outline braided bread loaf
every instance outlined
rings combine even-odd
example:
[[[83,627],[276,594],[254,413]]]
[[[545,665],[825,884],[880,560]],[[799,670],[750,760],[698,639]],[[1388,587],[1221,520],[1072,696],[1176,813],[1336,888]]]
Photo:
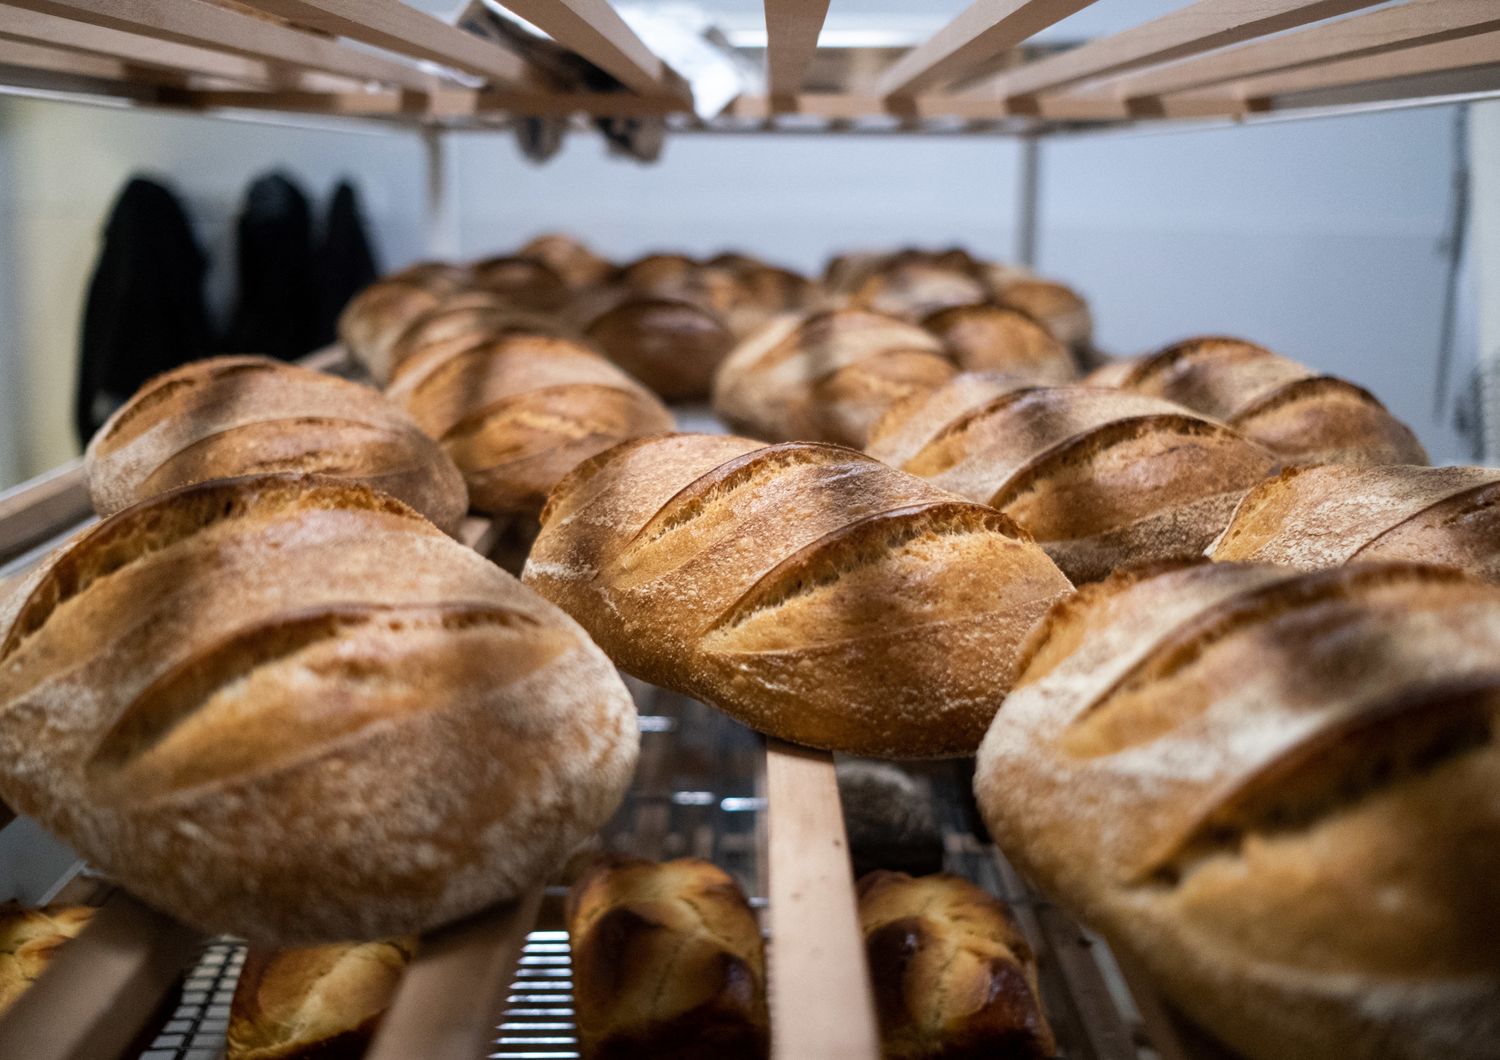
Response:
[[[1395,419],[1373,395],[1352,383],[1325,375],[1249,342],[1227,337],[1202,337],[1179,342],[1132,364],[1115,385],[1134,391],[1171,400],[1229,424],[1291,463],[1426,464],[1428,457],[1409,428]]]
[[[446,531],[453,532],[469,506],[463,480],[449,458],[407,416],[373,389],[323,373],[260,357],[228,355],[195,362],[153,378],[107,420],[85,450],[85,465],[93,504],[100,515],[110,515],[144,499],[175,488],[207,480],[273,472],[313,472],[359,482],[388,493],[411,505]]]
[[[1500,470],[1474,467],[1369,466],[1331,465],[1290,469],[1247,493],[1224,533],[1208,553],[1216,560],[1268,562],[1312,570],[1358,561],[1403,559],[1458,567],[1492,582],[1500,578]]]
[[[940,385],[958,371],[939,339],[917,326],[885,315],[857,309],[842,309],[779,317],[742,342],[721,366],[714,385],[713,409],[730,427],[767,440],[825,440],[862,447],[874,422],[891,403],[907,395]]]
[[[859,917],[872,977],[885,1060],[941,1060],[952,1057],[1003,1057],[1012,1060],[1038,1060],[1056,1055],[1054,1037],[1040,1006],[1035,955],[1005,905],[964,878],[946,874],[914,878],[903,873],[875,871],[859,879]]]
[[[0,628],[0,796],[19,813],[31,814],[144,900],[208,932],[231,932],[271,946],[416,933],[508,898],[537,882],[613,812],[633,768],[637,743],[634,706],[614,670],[573,621],[395,500],[352,483],[300,476],[269,476],[192,486],[127,509],[75,539],[4,600]]]
[[[1197,557],[1222,530],[1243,493],[1275,469],[1275,457],[1233,430],[1166,401],[1118,391],[1080,387],[1015,388],[1005,379],[960,376],[947,386],[893,408],[881,422],[868,451],[877,458],[932,481],[938,487],[1001,510],[1031,534],[1074,582],[1096,581],[1119,567],[1143,562]]]
[[[436,348],[403,363],[387,395],[409,411],[422,429],[438,441],[462,470],[474,509],[491,514],[539,514],[548,492],[575,464],[627,438],[671,431],[673,417],[649,391],[588,348],[564,339],[514,333],[459,350]]]
[[[1447,570],[1404,564],[1367,564],[1308,574],[1268,566],[1207,564],[1150,576],[1119,576],[1083,590],[1055,610],[1032,640],[1024,673],[980,747],[975,792],[995,839],[1017,866],[1143,966],[1185,1010],[1245,1056],[1267,1060],[1489,1058],[1500,1036],[1500,700],[1500,590]]]
[[[686,859],[657,863],[631,858],[601,858],[583,874],[568,893],[567,918],[573,953],[574,999],[581,1054],[588,1060],[624,1060],[648,1057],[658,1060],[765,1060],[769,1052],[764,945],[755,916],[734,878],[705,860]]]
[[[523,579],[576,617],[621,667],[645,680],[710,701],[751,727],[797,743],[888,758],[969,754],[1009,686],[1014,648],[1047,606],[1071,587],[1049,559],[998,512],[968,503],[852,451],[829,445],[792,443],[768,447],[741,437],[674,435],[626,442],[580,465],[552,491]]]

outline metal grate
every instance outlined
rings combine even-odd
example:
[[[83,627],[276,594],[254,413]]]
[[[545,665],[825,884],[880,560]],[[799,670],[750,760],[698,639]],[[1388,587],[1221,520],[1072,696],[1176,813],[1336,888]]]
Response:
[[[530,932],[523,950],[496,1041],[497,1050],[489,1057],[506,1060],[575,1060],[580,1056],[573,1017],[570,946],[567,932],[560,930],[540,930]]]
[[[245,960],[246,946],[232,939],[216,939],[206,946],[198,962],[187,975],[176,1007],[149,1046],[141,1055],[140,1060],[220,1060],[224,1056],[230,1011],[234,990]]]

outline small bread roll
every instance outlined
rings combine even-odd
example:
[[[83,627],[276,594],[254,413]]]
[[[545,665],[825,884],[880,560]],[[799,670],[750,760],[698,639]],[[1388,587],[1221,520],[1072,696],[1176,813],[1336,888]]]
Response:
[[[0,906],[0,1014],[4,1013],[38,978],[61,946],[78,935],[89,922],[97,910],[87,906],[53,906],[31,909],[23,908],[13,902]]]
[[[586,337],[604,351],[608,357],[666,401],[694,401],[708,398],[714,373],[733,345],[733,336],[723,321],[711,311],[691,302],[647,297],[627,299],[590,322],[585,331]]]
[[[998,373],[1036,384],[1068,383],[1077,379],[1077,367],[1069,350],[1034,319],[1021,311],[991,304],[971,304],[950,307],[923,318],[922,326],[937,335],[963,370]]]
[[[858,882],[858,913],[873,983],[884,1060],[945,1060],[956,1057],[1003,1057],[1009,1060],[1042,1060],[1056,1055],[1055,1039],[1040,1006],[1036,957],[1005,904],[961,877],[945,874],[914,878],[903,873],[876,871]]]
[[[587,1060],[620,1060],[650,1057],[654,1060],[766,1060],[769,1054],[764,945],[754,913],[734,879],[711,863],[694,858],[655,863],[636,858],[601,858],[575,882],[568,896],[567,917],[572,949],[575,1009],[581,1055]]]
[[[1474,467],[1371,466],[1330,465],[1290,469],[1250,491],[1239,506],[1229,526],[1208,552],[1214,560],[1274,563],[1306,570],[1326,569],[1347,563],[1380,560],[1405,560],[1457,567],[1493,583],[1500,579],[1500,470]]]
[[[408,937],[367,943],[345,943],[278,951],[250,947],[233,998],[228,1029],[226,1060],[326,1060],[361,1057],[392,1000],[418,941]]]
[[[312,472],[368,485],[403,500],[447,532],[455,532],[469,504],[459,469],[405,413],[370,387],[263,357],[228,356],[194,362],[151,379],[102,426],[87,447],[84,461],[94,508],[105,517],[157,494],[203,481],[274,472]]]

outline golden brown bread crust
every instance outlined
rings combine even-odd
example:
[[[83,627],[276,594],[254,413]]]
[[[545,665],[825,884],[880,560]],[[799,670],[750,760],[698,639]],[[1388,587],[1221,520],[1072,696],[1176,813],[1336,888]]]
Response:
[[[740,343],[724,362],[714,380],[714,412],[736,430],[771,441],[818,440],[858,446],[866,442],[872,426],[893,402],[941,384],[957,370],[938,339],[918,326],[864,309],[837,309],[777,317]]]
[[[389,383],[406,370],[408,363],[432,357],[440,358],[471,345],[507,334],[517,332],[567,337],[572,331],[553,314],[515,308],[489,291],[467,291],[445,298],[431,309],[413,319],[392,344],[388,356],[390,367],[385,379]]]
[[[1491,582],[1500,578],[1500,470],[1476,467],[1372,466],[1331,465],[1289,469],[1246,494],[1225,532],[1210,548],[1209,555],[1220,561],[1269,562],[1311,571],[1364,560],[1406,560],[1458,567]]]
[[[1075,583],[1094,581],[1125,565],[1198,556],[1223,529],[1243,493],[1276,468],[1272,454],[1222,424],[1198,416],[1172,403],[1131,393],[1084,387],[1006,388],[1004,381],[960,378],[923,401],[902,407],[904,422],[882,421],[872,454],[892,461],[908,454],[919,437],[927,440],[898,466],[949,491],[999,509],[1026,529]]]
[[[341,943],[288,950],[266,950],[250,946],[232,1001],[227,1037],[227,1060],[360,1060],[390,1002],[416,947],[415,937],[363,943]]]
[[[470,268],[473,286],[500,299],[504,304],[519,309],[545,313],[554,312],[562,308],[570,297],[569,288],[561,276],[547,264],[537,258],[518,256],[498,256],[475,262]]]
[[[2,605],[0,651],[0,797],[20,813],[29,813],[146,901],[206,931],[234,933],[268,945],[375,938],[423,930],[516,895],[539,880],[612,813],[633,768],[637,742],[634,706],[613,669],[572,620],[393,498],[344,481],[268,475],[187,487],[118,513],[55,555]]]
[[[1226,422],[1293,464],[1426,464],[1428,457],[1410,429],[1394,418],[1372,394],[1347,381],[1323,375],[1260,346],[1234,338],[1211,336],[1184,340],[1132,364],[1117,386],[1171,400]]]
[[[947,308],[984,302],[992,293],[986,283],[967,265],[940,263],[932,259],[897,260],[881,268],[864,280],[852,294],[851,305],[911,321],[918,321]]]
[[[944,874],[914,878],[904,873],[873,871],[859,880],[859,914],[874,990],[881,1033],[882,1055],[887,1060],[979,1060],[991,1057],[1031,1060],[1055,1056],[1055,1040],[1040,1005],[1035,955],[1004,904],[962,877]]]
[[[491,515],[538,515],[551,488],[577,463],[628,438],[671,431],[673,417],[653,394],[589,348],[564,339],[513,333],[438,356],[418,358],[403,365],[388,392],[457,463],[467,483],[472,507]]]
[[[567,915],[572,948],[575,1010],[581,1053],[588,1060],[632,1060],[645,1057],[673,1060],[713,1057],[722,1060],[764,1060],[769,1050],[763,940],[754,914],[735,880],[709,862],[691,858],[659,863],[612,856],[598,860],[574,884],[569,893]]]
[[[194,362],[151,379],[100,428],[85,450],[85,465],[93,507],[105,517],[156,494],[206,480],[276,472],[312,472],[362,483],[396,496],[449,532],[455,531],[469,504],[463,481],[450,459],[402,411],[371,388],[322,373],[261,357],[227,356]]]
[[[708,396],[714,371],[730,350],[734,339],[723,321],[711,311],[690,302],[650,297],[628,298],[591,321],[584,335],[622,368],[666,401],[702,400]]]
[[[441,303],[447,291],[437,291],[415,282],[387,279],[371,285],[355,296],[341,312],[337,327],[339,339],[378,383],[388,380],[393,369],[391,347],[412,322]]]
[[[577,290],[606,281],[614,271],[614,266],[606,259],[596,254],[580,241],[562,233],[550,233],[533,238],[516,252],[517,256],[537,260],[552,268],[572,290]]]
[[[1188,1013],[1247,1056],[1266,1060],[1466,1058],[1492,1057],[1500,1023],[1500,773],[1500,590],[1450,571],[1407,564],[1365,564],[1308,574],[1259,565],[1202,564],[1165,573],[1112,579],[1062,605],[980,748],[975,789],[986,820],[1007,855],[1050,894],[1140,963]]]
[[[1078,374],[1072,354],[1041,325],[1028,315],[1016,309],[985,303],[956,306],[932,314],[923,319],[922,326],[936,335],[945,345],[963,371],[998,373],[1036,384],[1073,382]]]
[[[47,967],[58,948],[81,932],[95,913],[95,909],[87,906],[52,906],[40,908],[23,908],[12,902],[0,906],[0,1014],[4,1013],[31,985]]]
[[[999,513],[961,500],[850,450],[824,444],[790,443],[767,447],[748,439],[705,435],[673,435],[624,443],[580,465],[552,491],[523,579],[577,617],[619,665],[640,678],[708,700],[754,728],[797,743],[881,757],[936,757],[970,752],[1009,686],[1014,648],[1047,606],[1071,587],[1055,566]]]
[[[1026,313],[1047,329],[1056,340],[1078,352],[1086,351],[1092,344],[1093,324],[1088,304],[1079,294],[1064,284],[1035,278],[1025,278],[1004,284],[995,295],[1001,305]]]

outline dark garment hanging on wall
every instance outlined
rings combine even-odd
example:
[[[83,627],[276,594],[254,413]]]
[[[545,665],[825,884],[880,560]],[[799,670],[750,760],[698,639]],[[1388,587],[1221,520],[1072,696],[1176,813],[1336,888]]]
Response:
[[[102,245],[85,302],[74,422],[81,443],[86,443],[108,415],[149,377],[210,353],[213,343],[203,286],[207,262],[195,239],[185,211],[171,190],[147,178],[131,178],[116,200],[104,228]]]
[[[237,226],[238,296],[229,332],[223,345],[225,352],[264,354],[287,360],[305,355],[318,345],[318,297],[313,264],[311,212],[307,196],[287,175],[272,172],[255,180],[247,192]]]
[[[317,257],[317,274],[319,289],[319,302],[317,346],[327,345],[335,341],[338,316],[349,300],[378,277],[379,268],[365,228],[357,189],[346,179],[337,185],[331,201]]]

